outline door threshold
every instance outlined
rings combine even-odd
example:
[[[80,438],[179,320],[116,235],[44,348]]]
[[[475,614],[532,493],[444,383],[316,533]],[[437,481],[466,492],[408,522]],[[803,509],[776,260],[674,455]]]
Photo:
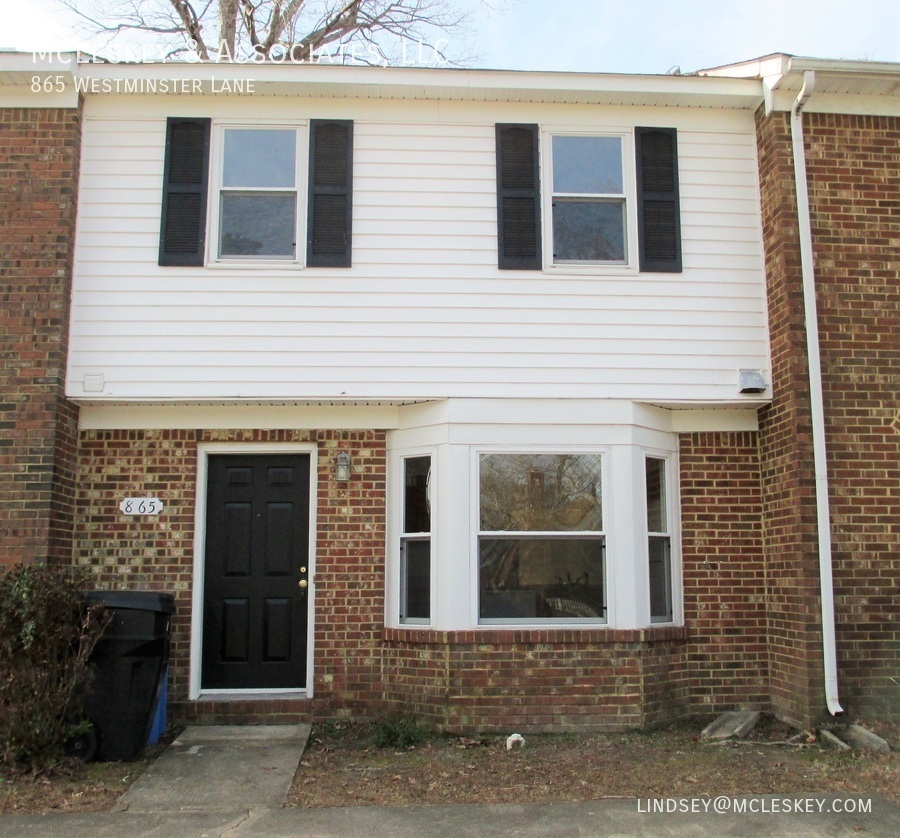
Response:
[[[306,699],[310,698],[308,691],[304,689],[284,689],[282,690],[203,690],[193,701],[260,701],[265,700],[272,701]]]

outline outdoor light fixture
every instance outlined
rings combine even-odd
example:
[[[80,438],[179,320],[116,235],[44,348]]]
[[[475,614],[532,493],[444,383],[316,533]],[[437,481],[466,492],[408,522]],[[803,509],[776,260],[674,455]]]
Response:
[[[339,452],[336,457],[335,474],[335,480],[341,482],[346,482],[350,480],[351,470],[351,456],[346,452]]]

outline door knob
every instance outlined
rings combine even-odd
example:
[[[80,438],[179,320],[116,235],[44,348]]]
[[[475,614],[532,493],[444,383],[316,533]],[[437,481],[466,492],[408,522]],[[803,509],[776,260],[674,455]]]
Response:
[[[308,583],[306,579],[303,579],[299,580],[298,584],[301,589],[305,589],[308,587]]]

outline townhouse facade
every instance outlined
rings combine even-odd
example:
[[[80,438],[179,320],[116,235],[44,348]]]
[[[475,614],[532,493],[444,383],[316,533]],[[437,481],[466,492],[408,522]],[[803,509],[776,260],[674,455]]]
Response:
[[[3,562],[53,560],[87,569],[95,587],[164,590],[176,595],[170,685],[171,713],[197,722],[277,722],[404,712],[450,730],[620,728],[751,705],[803,725],[839,712],[896,714],[898,669],[897,158],[897,66],[815,62],[781,56],[680,78],[314,66],[74,65],[47,66],[36,91],[31,56],[7,56],[2,91],[5,192],[12,196],[2,229],[5,321],[12,343],[7,375]],[[807,331],[811,287],[820,328]]]

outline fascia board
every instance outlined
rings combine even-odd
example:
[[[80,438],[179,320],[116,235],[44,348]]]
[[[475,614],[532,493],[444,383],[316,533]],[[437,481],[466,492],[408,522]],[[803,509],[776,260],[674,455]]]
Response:
[[[216,81],[248,81],[280,88],[288,95],[293,86],[307,94],[310,87],[321,87],[323,95],[328,95],[329,88],[339,88],[343,95],[375,96],[381,98],[468,99],[492,101],[543,102],[550,93],[557,99],[568,94],[574,99],[600,103],[610,98],[624,95],[666,98],[681,104],[728,99],[733,107],[755,108],[762,98],[758,82],[746,79],[680,76],[625,75],[415,68],[324,66],[320,64],[185,63],[128,64],[86,63],[79,65],[79,75],[86,79],[108,80],[161,79],[172,78],[198,80],[205,86]]]

